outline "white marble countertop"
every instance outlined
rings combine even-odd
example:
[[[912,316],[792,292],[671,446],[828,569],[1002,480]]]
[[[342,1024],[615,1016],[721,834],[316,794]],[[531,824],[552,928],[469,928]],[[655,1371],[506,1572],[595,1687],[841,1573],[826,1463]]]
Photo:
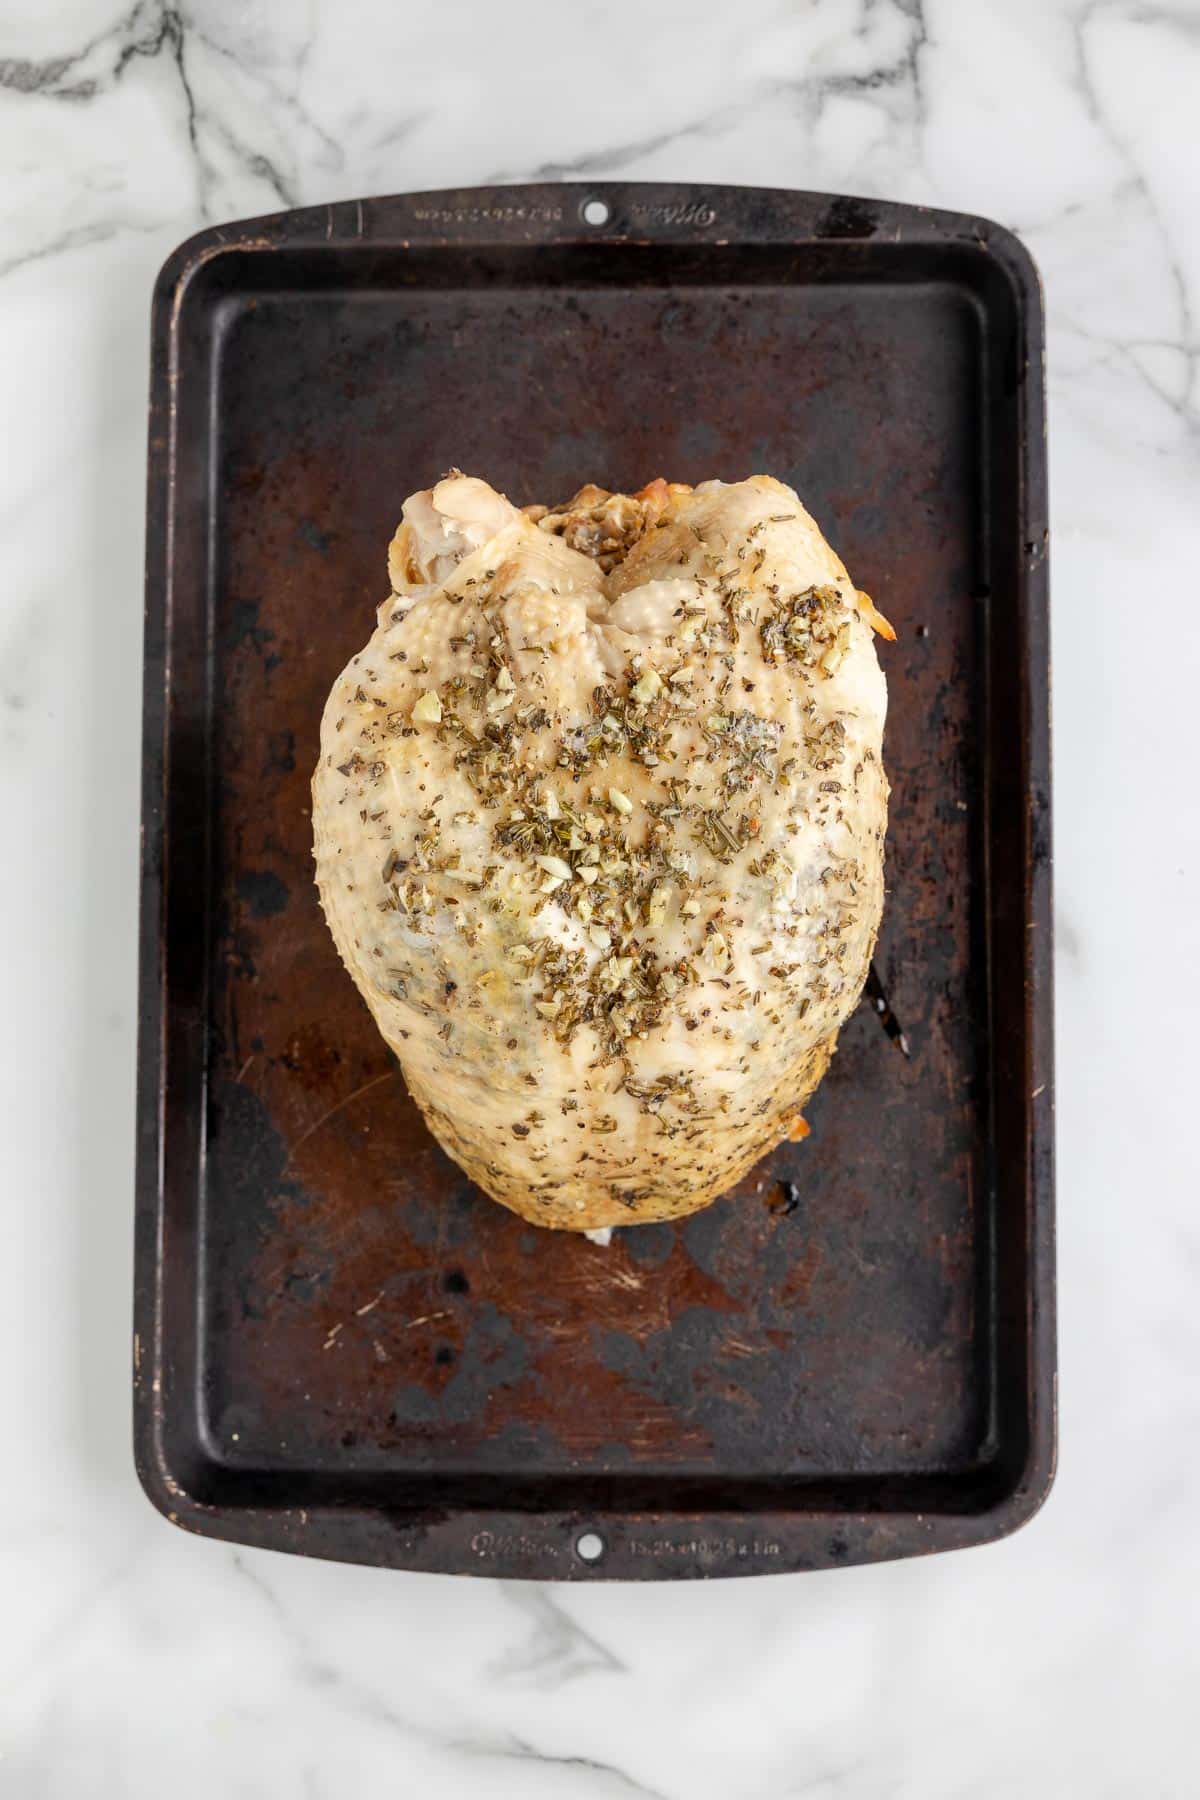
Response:
[[[1193,1796],[1200,1785],[1192,1710],[1200,1672],[1200,1176],[1195,1119],[1200,833],[1190,733],[1200,706],[1200,213],[1200,9],[1194,0],[744,0],[739,6],[388,5],[382,0],[15,0],[0,21],[0,300],[4,432],[0,601],[0,785],[3,821],[0,1184],[0,1794],[13,1800],[131,1800],[361,1796],[874,1800]],[[486,181],[615,174],[630,177],[788,185],[920,201],[990,215],[1024,234],[1045,275],[1049,323],[1058,932],[1062,1432],[1059,1483],[1035,1524],[999,1546],[910,1564],[699,1586],[544,1588],[388,1574],[235,1550],[175,1533],[148,1507],[131,1469],[128,1414],[143,502],[148,291],[165,252],[200,224],[308,202]]]

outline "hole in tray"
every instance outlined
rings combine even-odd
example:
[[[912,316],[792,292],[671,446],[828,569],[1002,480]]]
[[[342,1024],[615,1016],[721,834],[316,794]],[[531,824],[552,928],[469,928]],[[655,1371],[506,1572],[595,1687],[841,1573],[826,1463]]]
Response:
[[[596,1531],[586,1531],[578,1539],[575,1546],[577,1555],[585,1562],[597,1563],[603,1555],[606,1547],[603,1538]]]
[[[581,211],[582,218],[587,225],[598,228],[608,223],[611,217],[611,209],[607,202],[598,198],[593,198],[585,201],[582,206]]]

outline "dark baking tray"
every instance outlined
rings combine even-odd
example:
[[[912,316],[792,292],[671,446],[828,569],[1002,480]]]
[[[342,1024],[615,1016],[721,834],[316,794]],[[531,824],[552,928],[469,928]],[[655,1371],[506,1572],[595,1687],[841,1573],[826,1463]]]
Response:
[[[978,218],[806,193],[595,183],[393,197],[301,211],[204,232],[169,259],[155,289],[150,427],[135,1384],[137,1466],[152,1500],[182,1527],[243,1543],[423,1570],[595,1579],[743,1574],[869,1561],[997,1539],[1031,1516],[1049,1489],[1054,1457],[1051,960],[1046,529],[1042,306],[1033,263],[1012,235]],[[709,1212],[621,1234],[611,1250],[534,1229],[485,1200],[430,1139],[329,940],[311,883],[309,781],[326,690],[370,630],[401,499],[457,463],[522,500],[564,497],[587,478],[615,486],[771,471],[794,485],[901,635],[884,653],[891,691],[889,889],[877,967],[912,1049],[906,1061],[862,1006],[813,1105],[809,1143],[784,1147]]]

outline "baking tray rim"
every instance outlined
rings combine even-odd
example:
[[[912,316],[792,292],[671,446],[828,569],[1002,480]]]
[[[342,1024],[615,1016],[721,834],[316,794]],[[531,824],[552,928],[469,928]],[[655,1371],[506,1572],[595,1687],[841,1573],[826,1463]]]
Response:
[[[163,263],[153,293],[146,554],[133,1379],[134,1464],[148,1499],[171,1523],[212,1538],[380,1566],[548,1579],[656,1579],[777,1572],[881,1560],[995,1541],[1027,1523],[1045,1503],[1056,1469],[1057,1401],[1054,1257],[1052,902],[1049,828],[1050,736],[1043,301],[1036,264],[1016,234],[984,218],[918,206],[780,188],[598,181],[430,191],[340,202],[212,226],[186,239]],[[360,247],[376,250],[559,248],[603,242],[639,247],[840,246],[852,267],[856,248],[876,240],[892,246],[965,247],[999,272],[1012,291],[1020,330],[1021,445],[1018,505],[1025,540],[1018,581],[1024,629],[1025,751],[1029,762],[1025,1018],[1031,1088],[1026,1115],[1026,1324],[1028,1437],[1025,1456],[987,1503],[956,1512],[812,1510],[803,1507],[804,1481],[795,1483],[798,1506],[747,1513],[638,1512],[634,1521],[614,1507],[564,1512],[328,1506],[318,1508],[208,1504],[179,1481],[167,1449],[163,1319],[165,1192],[165,812],[169,788],[170,632],[175,587],[172,505],[178,466],[179,327],[188,295],[199,274],[224,255]],[[604,1550],[595,1562],[575,1550],[587,1532],[598,1532]],[[582,208],[599,199],[609,210],[601,229],[585,223]]]

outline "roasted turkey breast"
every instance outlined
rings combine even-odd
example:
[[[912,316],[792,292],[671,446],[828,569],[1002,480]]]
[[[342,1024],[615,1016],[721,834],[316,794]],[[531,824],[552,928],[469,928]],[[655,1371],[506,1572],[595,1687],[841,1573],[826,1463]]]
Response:
[[[455,472],[407,501],[389,555],[391,587],[370,640],[336,680],[323,716],[313,811],[317,883],[333,938],[437,1140],[492,1198],[541,1225],[582,1231],[659,1220],[707,1206],[781,1138],[803,1130],[799,1111],[822,1077],[867,973],[882,908],[887,786],[880,752],[887,696],[872,633],[893,636],[790,489],[768,476],[688,488],[656,481],[634,497],[586,487],[565,506],[517,508],[483,481]]]

